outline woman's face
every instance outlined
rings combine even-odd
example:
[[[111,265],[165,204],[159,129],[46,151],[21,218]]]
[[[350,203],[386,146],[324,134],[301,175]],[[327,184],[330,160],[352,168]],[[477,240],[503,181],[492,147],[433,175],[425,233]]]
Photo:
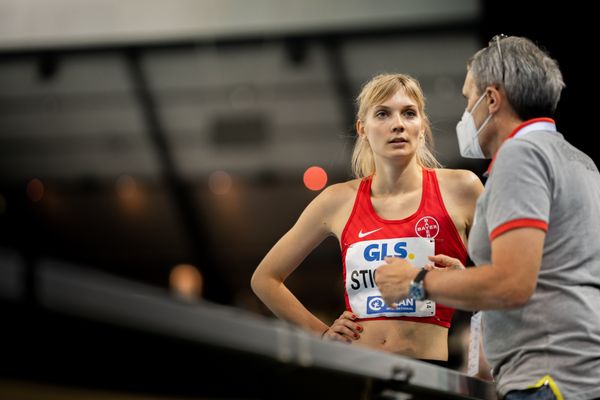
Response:
[[[423,121],[416,102],[406,95],[405,91],[401,89],[381,104],[377,104],[369,108],[364,121],[358,121],[358,131],[363,140],[367,140],[376,157],[393,158],[413,156],[422,140],[422,136],[424,132]]]

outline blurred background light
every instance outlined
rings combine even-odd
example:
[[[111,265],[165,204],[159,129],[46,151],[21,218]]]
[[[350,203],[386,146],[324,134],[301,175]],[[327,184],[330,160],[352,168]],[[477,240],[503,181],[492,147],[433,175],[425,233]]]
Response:
[[[178,264],[172,268],[169,277],[169,285],[172,293],[177,297],[187,300],[194,301],[202,299],[204,280],[203,275],[194,265],[188,264]]]
[[[224,171],[219,170],[211,173],[209,177],[209,187],[212,193],[219,196],[228,194],[232,187],[232,178],[228,173]]]
[[[118,195],[121,199],[126,200],[131,200],[139,195],[139,191],[138,186],[134,178],[128,175],[121,175],[116,181],[115,188]]]
[[[41,180],[37,178],[34,178],[29,181],[26,188],[26,192],[29,199],[34,202],[38,202],[42,200],[44,196],[44,186]]]
[[[312,166],[307,169],[304,173],[303,178],[304,185],[309,189],[313,191],[318,191],[322,189],[326,186],[328,178],[326,171],[322,168],[318,166]]]

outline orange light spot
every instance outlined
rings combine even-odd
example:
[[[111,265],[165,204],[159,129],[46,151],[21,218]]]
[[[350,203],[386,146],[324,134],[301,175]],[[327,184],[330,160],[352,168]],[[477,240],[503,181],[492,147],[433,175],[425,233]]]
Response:
[[[43,198],[44,194],[44,186],[40,179],[35,178],[30,180],[27,185],[26,190],[27,195],[31,201],[35,202],[39,202]]]
[[[115,187],[118,194],[120,198],[125,199],[133,199],[138,193],[138,189],[137,184],[134,178],[128,175],[122,175],[117,179]]]
[[[303,178],[304,185],[310,190],[317,191],[323,189],[327,183],[328,176],[324,169],[320,167],[316,166],[312,166],[305,171]]]
[[[209,181],[209,187],[212,192],[217,195],[223,195],[228,194],[232,186],[232,178],[228,173],[224,171],[218,170],[210,174]]]
[[[203,285],[204,279],[202,273],[194,266],[190,264],[179,264],[172,269],[169,276],[169,285],[173,293],[177,296],[190,300],[197,300],[202,297]]]

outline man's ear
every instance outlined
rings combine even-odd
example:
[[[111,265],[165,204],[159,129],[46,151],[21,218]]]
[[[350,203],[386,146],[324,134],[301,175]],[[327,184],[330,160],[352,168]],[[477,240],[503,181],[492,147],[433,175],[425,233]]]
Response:
[[[487,100],[488,111],[491,115],[497,113],[501,106],[504,100],[504,96],[503,92],[501,92],[499,88],[494,86],[489,86],[491,87],[486,88]]]

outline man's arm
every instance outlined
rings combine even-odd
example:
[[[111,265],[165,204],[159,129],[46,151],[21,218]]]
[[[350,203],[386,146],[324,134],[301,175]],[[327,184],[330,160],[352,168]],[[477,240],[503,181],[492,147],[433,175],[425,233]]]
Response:
[[[459,270],[440,271],[436,270],[430,271],[425,278],[424,285],[428,298],[448,306],[464,310],[479,310],[516,308],[526,303],[534,292],[541,263],[545,233],[542,229],[528,228],[516,228],[503,233],[495,238],[492,243],[492,264]],[[376,281],[385,300],[388,304],[407,297],[409,285],[418,272],[408,261],[396,258],[387,258],[387,264],[377,268]]]
[[[541,264],[545,234],[544,230],[533,228],[518,228],[505,232],[492,241],[492,264],[481,266],[460,271],[432,271],[425,277],[425,288],[429,298],[451,307],[468,310],[502,309],[519,307],[526,303],[534,292]]]

